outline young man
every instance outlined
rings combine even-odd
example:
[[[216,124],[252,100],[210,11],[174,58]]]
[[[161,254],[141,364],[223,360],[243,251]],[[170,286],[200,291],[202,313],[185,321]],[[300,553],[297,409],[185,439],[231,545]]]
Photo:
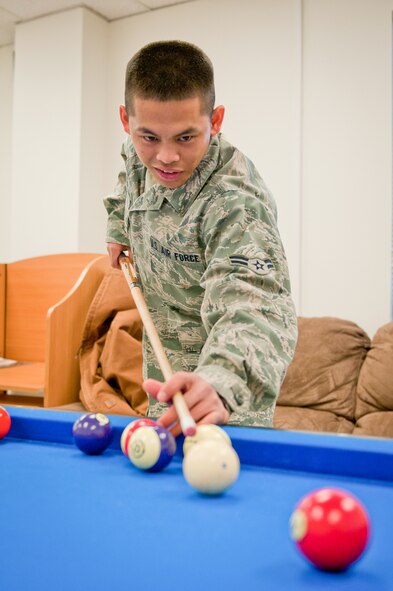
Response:
[[[297,327],[286,261],[276,224],[276,210],[274,201],[252,162],[224,139],[220,133],[225,107],[216,106],[212,63],[199,48],[185,42],[165,41],[150,44],[141,49],[129,62],[126,73],[125,106],[120,106],[120,116],[124,131],[130,136],[123,145],[122,154],[126,171],[120,174],[115,194],[104,200],[109,215],[107,239],[112,266],[118,267],[118,256],[124,250],[129,250],[135,264],[146,301],[175,375],[164,384],[148,341],[144,339],[144,387],[150,397],[149,416],[160,417],[159,422],[177,435],[180,431],[174,407],[167,404],[178,390],[182,391],[191,413],[197,423],[233,424],[271,426],[276,400],[296,343]]]

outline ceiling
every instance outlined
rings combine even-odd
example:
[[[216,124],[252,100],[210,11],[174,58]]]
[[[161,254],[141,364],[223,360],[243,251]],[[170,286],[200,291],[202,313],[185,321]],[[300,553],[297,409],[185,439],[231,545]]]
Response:
[[[15,24],[53,13],[80,6],[88,7],[109,21],[177,4],[193,1],[195,0],[85,0],[81,3],[76,0],[0,0],[0,46],[13,44]]]

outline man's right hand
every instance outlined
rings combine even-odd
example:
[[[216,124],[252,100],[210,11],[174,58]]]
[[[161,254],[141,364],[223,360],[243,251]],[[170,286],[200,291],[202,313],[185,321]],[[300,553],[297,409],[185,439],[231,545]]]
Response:
[[[129,251],[129,245],[123,245],[116,243],[107,243],[107,249],[109,256],[111,266],[114,268],[120,269],[119,258],[120,254],[122,254],[124,250],[125,251]]]

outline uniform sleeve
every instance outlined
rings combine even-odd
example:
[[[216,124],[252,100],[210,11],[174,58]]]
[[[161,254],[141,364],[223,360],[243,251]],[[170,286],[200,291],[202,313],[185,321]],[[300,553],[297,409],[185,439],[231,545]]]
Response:
[[[128,245],[129,243],[125,226],[124,216],[125,212],[126,192],[126,173],[123,169],[118,176],[118,181],[112,194],[104,198],[104,205],[108,214],[106,242],[112,242],[120,244]],[[122,152],[122,156],[125,161],[125,154],[123,149]]]
[[[202,287],[206,290],[201,310],[202,321],[208,336],[195,371],[214,387],[231,411],[229,424],[271,426],[276,401],[288,366],[293,356],[297,335],[296,314],[290,291],[290,284],[286,259],[276,224],[274,203],[268,195],[262,199],[232,192],[221,196],[211,204],[204,221],[202,234],[206,260],[206,270],[202,279]]]

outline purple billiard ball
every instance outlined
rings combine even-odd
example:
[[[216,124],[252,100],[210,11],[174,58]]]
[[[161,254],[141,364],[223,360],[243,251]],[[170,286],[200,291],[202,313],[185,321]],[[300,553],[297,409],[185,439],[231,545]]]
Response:
[[[97,455],[102,453],[109,445],[113,438],[113,434],[112,427],[108,418],[103,413],[90,413],[83,415],[77,419],[73,426],[72,432],[76,446],[84,453],[90,455]]]

